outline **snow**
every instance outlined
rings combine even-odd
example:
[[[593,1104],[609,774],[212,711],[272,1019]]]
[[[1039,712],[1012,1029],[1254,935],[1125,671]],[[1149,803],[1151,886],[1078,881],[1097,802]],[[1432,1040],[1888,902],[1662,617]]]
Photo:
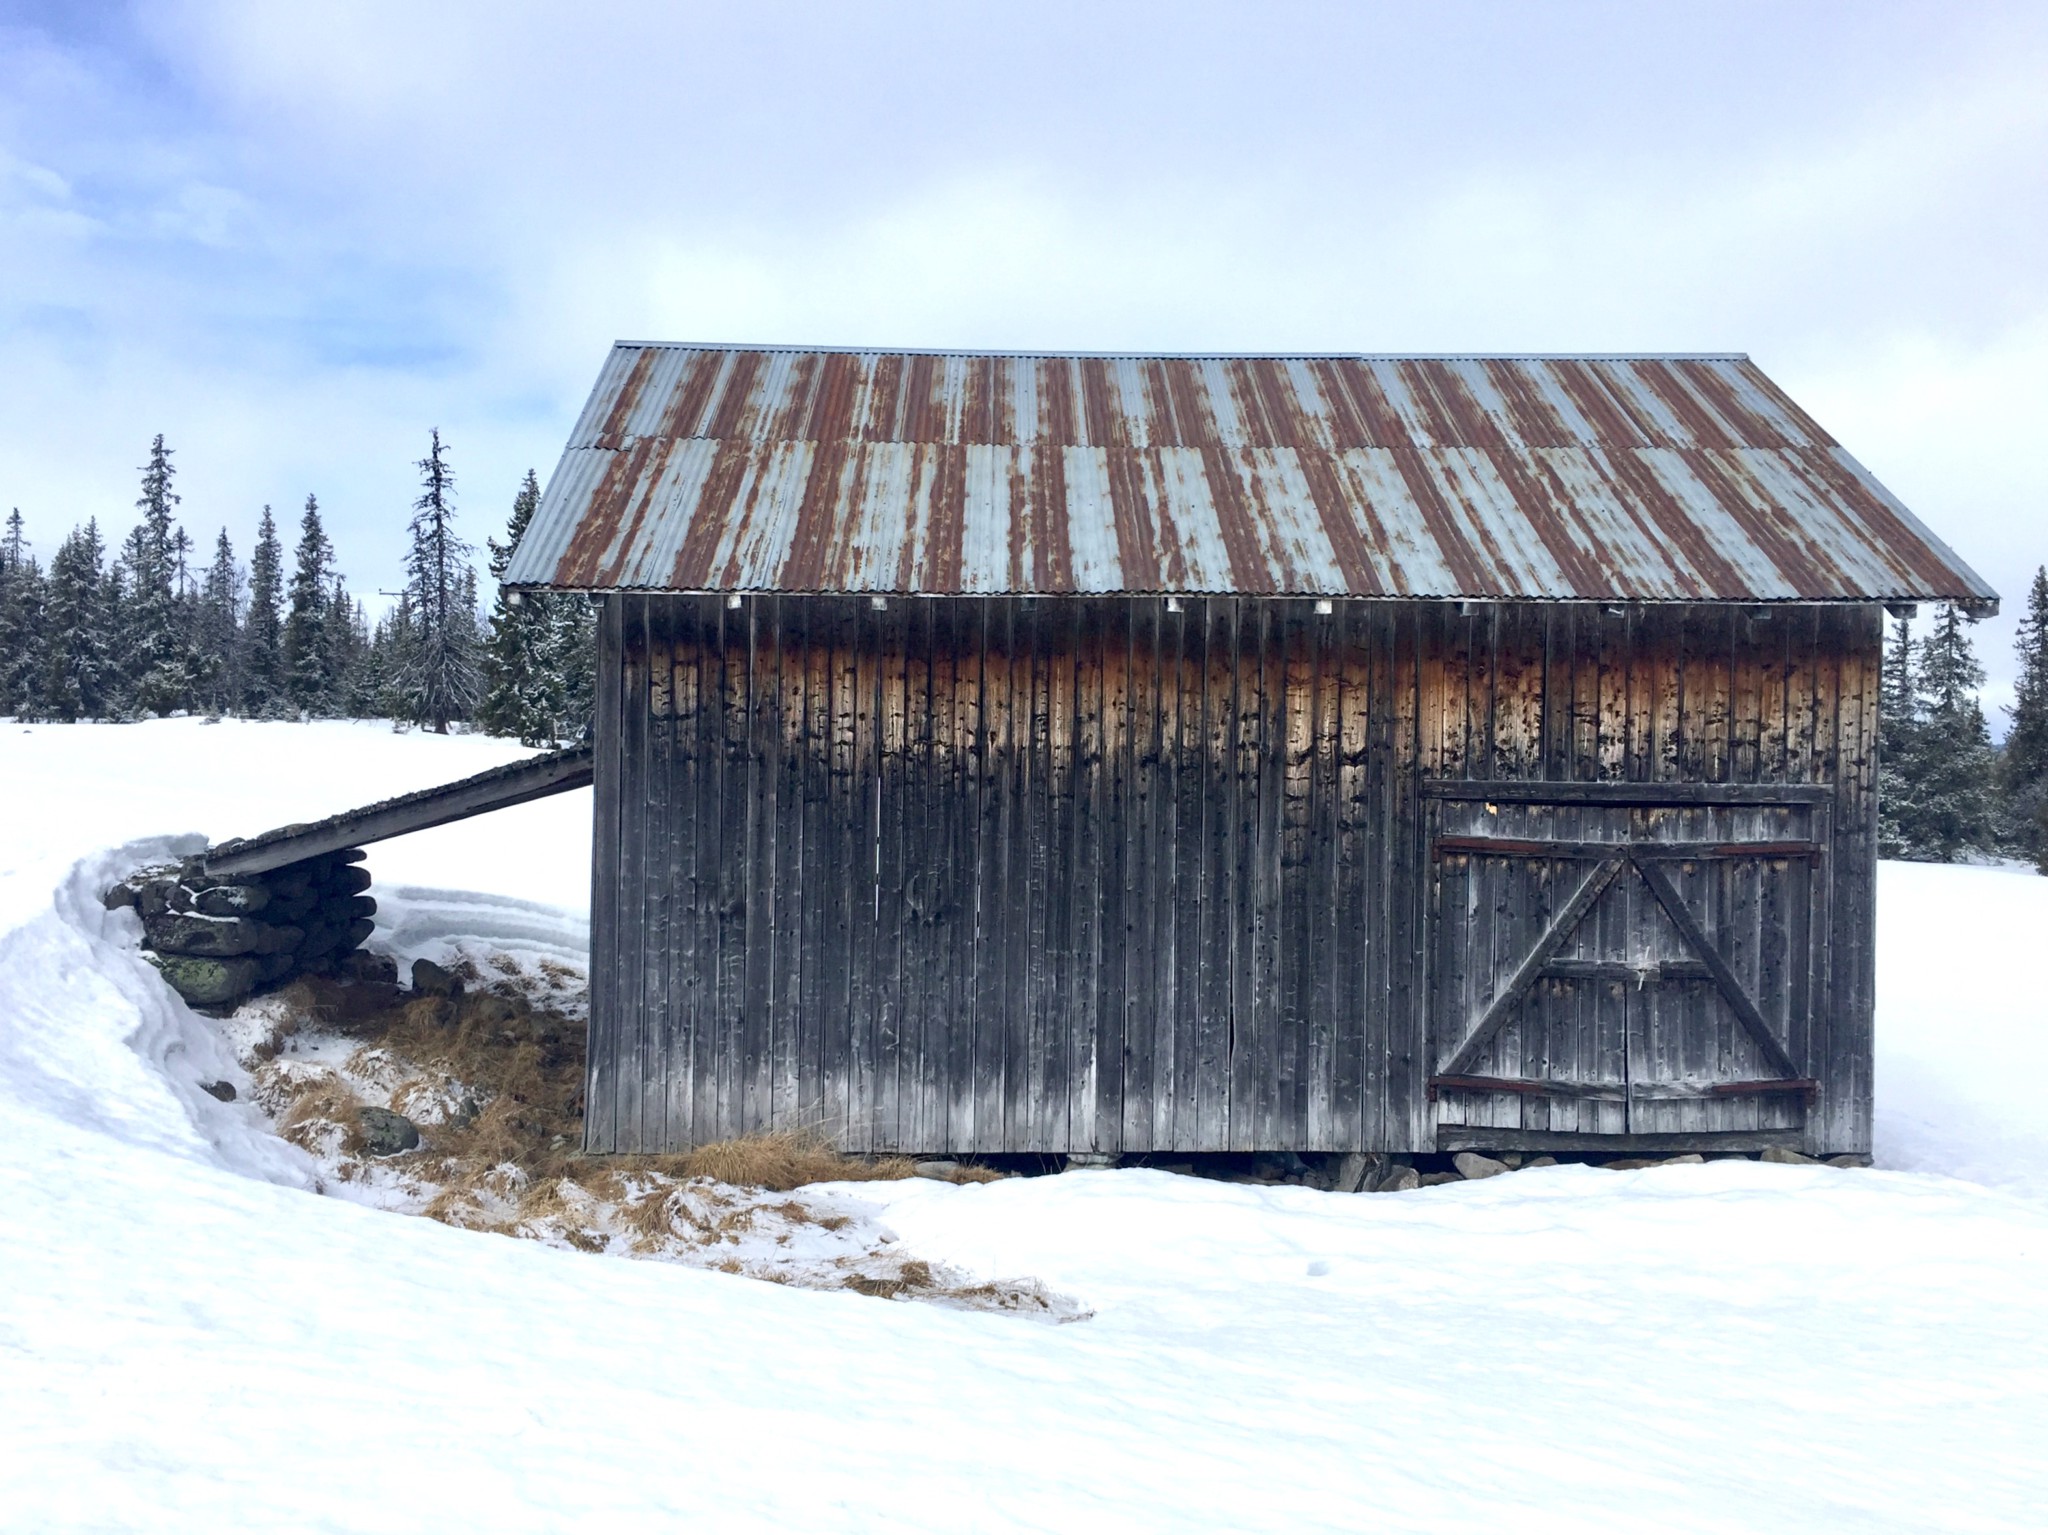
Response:
[[[318,1170],[246,1101],[219,1104],[198,1085],[238,1070],[217,1026],[178,1005],[136,953],[136,918],[100,909],[96,891],[125,865],[479,770],[517,748],[364,726],[360,724],[0,727],[0,1501],[0,1530],[375,1530],[397,1524],[514,1531],[699,1527],[721,1530],[2036,1530],[2048,1484],[2048,1146],[2034,1101],[2048,1013],[2036,944],[2048,925],[2048,882],[2006,871],[1885,866],[1880,873],[1879,1170],[1722,1163],[1618,1172],[1561,1167],[1383,1197],[1239,1186],[1126,1169],[958,1187],[928,1182],[819,1186],[801,1197],[855,1202],[918,1254],[982,1277],[1032,1276],[1094,1312],[1070,1326],[788,1287],[463,1231],[311,1192]],[[583,897],[588,801],[575,794],[373,848],[382,943],[422,950],[466,936],[573,954]]]
[[[1888,863],[1880,867],[1878,914],[1878,1028],[1876,1154],[1882,1166],[1958,1176],[2048,1202],[2048,1116],[2041,1108],[2048,1070],[2048,879],[2019,869]]]

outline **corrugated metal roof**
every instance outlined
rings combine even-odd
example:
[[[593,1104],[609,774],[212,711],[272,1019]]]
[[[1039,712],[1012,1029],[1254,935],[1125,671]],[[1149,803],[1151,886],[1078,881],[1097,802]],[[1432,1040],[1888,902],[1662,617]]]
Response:
[[[1633,600],[1997,600],[1987,585],[1744,357],[1071,356],[864,351],[620,343],[612,351],[506,576],[511,584],[591,589],[967,594],[1148,592]]]

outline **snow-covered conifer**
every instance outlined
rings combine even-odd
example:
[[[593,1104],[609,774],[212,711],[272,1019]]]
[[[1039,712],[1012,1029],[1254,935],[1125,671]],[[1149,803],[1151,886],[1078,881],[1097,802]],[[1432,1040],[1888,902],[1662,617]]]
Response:
[[[1966,853],[1990,850],[1997,843],[1993,799],[1996,762],[1977,692],[1985,678],[1966,627],[1971,623],[1953,604],[1943,604],[1919,653],[1917,713],[1912,747],[1908,754],[1909,801],[1899,820],[1907,857],[1948,862]]]
[[[161,715],[192,706],[196,668],[189,616],[181,599],[183,549],[190,544],[174,524],[172,508],[181,500],[172,488],[175,469],[161,433],[154,440],[137,504],[143,516],[123,547],[124,607],[119,636],[130,700],[137,709]]]
[[[549,599],[554,612],[552,653],[554,673],[560,677],[562,703],[556,738],[567,742],[582,739],[591,728],[596,690],[596,636],[597,602],[579,593],[559,593]]]
[[[330,617],[333,550],[322,525],[316,496],[309,494],[305,503],[282,637],[282,667],[285,692],[292,709],[313,715],[327,713],[334,705],[335,682]]]
[[[401,592],[398,603],[378,624],[373,632],[367,686],[371,688],[374,705],[370,713],[395,720],[409,720],[411,716],[405,692],[405,680],[410,666],[413,630],[410,593]]]
[[[242,632],[241,681],[241,710],[252,718],[273,715],[287,707],[283,660],[283,586],[282,551],[270,505],[264,505],[249,570],[248,604]]]
[[[512,505],[504,543],[488,538],[490,575],[497,584],[484,655],[486,690],[478,720],[493,735],[514,736],[528,746],[555,745],[565,709],[564,680],[559,670],[558,616],[548,594],[507,592],[502,583],[513,554],[538,505],[541,492],[534,471],[529,469]]]
[[[217,535],[213,560],[206,571],[196,604],[195,632],[201,678],[202,702],[211,714],[232,713],[239,709],[240,635],[243,577],[225,527]]]
[[[2019,624],[2016,645],[2018,665],[2014,703],[2010,709],[2011,727],[2002,753],[2001,774],[2009,841],[2015,851],[2033,860],[2042,872],[2048,875],[2048,568],[2039,568],[2030,586],[2026,613]]]
[[[43,655],[44,583],[41,570],[31,554],[19,508],[12,509],[0,539],[0,716],[34,717],[38,712]]]
[[[1915,791],[1919,726],[1917,646],[1912,637],[1910,620],[1902,616],[1892,620],[1883,652],[1880,686],[1879,764],[1879,853],[1885,858],[1913,857],[1907,826],[1918,823]]]
[[[436,429],[431,433],[430,454],[418,463],[423,485],[410,526],[411,544],[406,561],[411,628],[402,686],[407,718],[445,734],[450,722],[469,718],[483,693],[477,654],[474,572],[467,563],[472,549],[454,532],[454,477],[446,461],[444,445]]]
[[[113,683],[112,646],[114,619],[110,581],[104,567],[104,548],[95,519],[67,536],[53,557],[45,597],[43,631],[45,652],[40,707],[43,717],[68,721],[101,716],[109,711]]]

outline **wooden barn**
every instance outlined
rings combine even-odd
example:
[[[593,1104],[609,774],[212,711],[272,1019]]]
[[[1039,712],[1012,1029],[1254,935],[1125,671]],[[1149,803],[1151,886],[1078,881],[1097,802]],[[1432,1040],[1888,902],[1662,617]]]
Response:
[[[512,585],[602,594],[587,1145],[594,1151],[655,1152],[775,1127],[817,1127],[851,1150],[996,1154],[1799,1148],[1817,1155],[1868,1151],[1871,1134],[1876,731],[1882,609],[1940,598],[1988,610],[1995,594],[1745,357],[1182,357],[986,355],[621,344],[611,354],[511,567]]]

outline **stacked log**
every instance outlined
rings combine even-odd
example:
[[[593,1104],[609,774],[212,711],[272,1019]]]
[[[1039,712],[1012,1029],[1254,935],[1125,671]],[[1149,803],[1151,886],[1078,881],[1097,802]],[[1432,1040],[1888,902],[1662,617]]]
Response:
[[[361,849],[347,849],[256,874],[209,876],[195,857],[178,866],[138,872],[106,895],[109,907],[133,906],[141,916],[149,955],[171,986],[192,1005],[229,1008],[249,995],[306,974],[331,974],[358,965],[357,951],[373,930],[374,899],[365,893],[372,882]]]

